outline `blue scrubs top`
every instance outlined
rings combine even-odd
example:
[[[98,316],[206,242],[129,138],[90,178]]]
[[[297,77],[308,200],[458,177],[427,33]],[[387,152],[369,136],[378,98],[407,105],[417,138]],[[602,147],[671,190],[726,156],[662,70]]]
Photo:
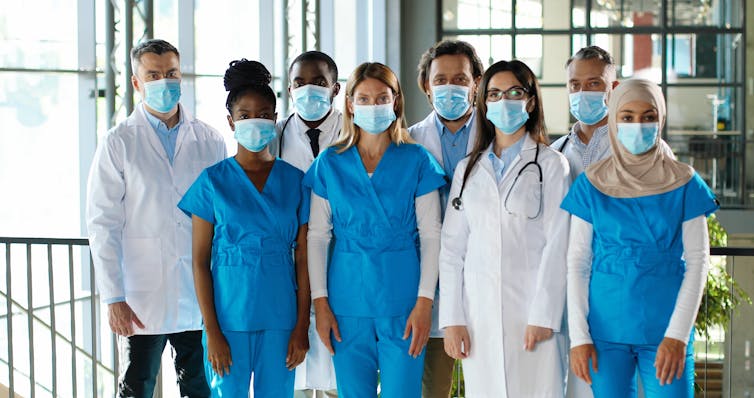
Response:
[[[340,154],[337,147],[330,147],[317,158],[304,178],[304,184],[321,197],[328,200],[332,211],[333,236],[335,241],[327,271],[329,303],[334,313],[340,316],[371,317],[387,317],[408,315],[417,300],[420,272],[418,231],[415,210],[415,198],[436,190],[445,184],[443,169],[423,147],[415,144],[395,144],[391,142],[370,179],[367,173],[357,149],[354,145]]]
[[[632,344],[660,344],[670,320],[686,268],[683,258],[682,223],[702,215],[709,215],[719,207],[713,193],[697,173],[685,185],[665,193],[633,198],[616,198],[605,195],[592,185],[584,172],[575,181],[561,205],[563,209],[593,225],[593,255],[589,294],[589,307],[588,322],[592,338],[615,343]]]
[[[280,159],[276,158],[262,192],[258,191],[235,159],[231,157],[205,169],[179,202],[178,207],[190,216],[195,215],[215,225],[212,246],[211,269],[213,281],[215,307],[220,328],[224,331],[252,331],[278,329],[294,329],[297,309],[296,292],[296,275],[293,258],[293,252],[299,227],[308,222],[310,193],[301,186],[303,172]]]

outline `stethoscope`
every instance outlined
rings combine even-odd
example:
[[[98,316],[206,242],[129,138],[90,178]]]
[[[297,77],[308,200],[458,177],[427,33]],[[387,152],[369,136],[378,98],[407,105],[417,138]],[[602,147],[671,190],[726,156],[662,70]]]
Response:
[[[504,202],[504,208],[509,214],[513,214],[508,208],[508,201],[511,195],[512,190],[516,185],[519,178],[526,169],[531,166],[536,166],[538,173],[538,184],[540,192],[538,209],[536,214],[532,217],[527,216],[528,219],[534,219],[538,218],[542,211],[542,198],[543,176],[542,168],[538,162],[538,157],[540,150],[538,143],[536,146],[535,156],[533,160],[526,163],[518,172],[506,195]],[[451,204],[455,210],[459,211],[463,209],[462,195],[468,178],[464,178],[460,191],[458,196],[452,199]]]
[[[277,156],[278,158],[282,158],[283,147],[284,143],[284,135],[288,125],[293,117],[297,114],[293,113],[287,117],[282,127],[279,139],[278,152]]]

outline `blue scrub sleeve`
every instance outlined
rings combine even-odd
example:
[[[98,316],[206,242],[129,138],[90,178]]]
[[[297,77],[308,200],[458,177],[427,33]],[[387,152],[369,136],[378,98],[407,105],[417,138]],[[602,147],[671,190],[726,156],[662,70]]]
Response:
[[[311,194],[311,189],[307,187],[302,184],[301,187],[302,200],[298,210],[298,215],[299,225],[303,225],[308,223],[310,210]]]
[[[304,187],[312,191],[324,199],[328,199],[327,193],[327,189],[324,170],[326,166],[325,164],[332,155],[332,148],[328,148],[327,151],[316,158],[304,176],[302,183]],[[308,219],[308,213],[307,215],[307,221]]]
[[[691,180],[687,183],[684,195],[684,203],[683,220],[684,222],[695,218],[703,214],[707,217],[719,208],[719,203],[716,198],[715,195],[699,175],[695,172]]]
[[[421,146],[417,145],[420,150],[420,153],[422,157],[419,168],[419,178],[415,196],[419,197],[442,187],[447,184],[446,176],[443,168],[428,151]]]
[[[216,223],[214,212],[214,191],[208,171],[205,169],[187,191],[177,206],[181,210],[189,217],[195,215],[212,224]]]
[[[592,215],[590,209],[590,193],[593,194],[596,190],[591,184],[586,176],[586,173],[581,173],[575,180],[566,196],[563,200],[560,207],[564,210],[578,217],[591,224],[593,223]]]

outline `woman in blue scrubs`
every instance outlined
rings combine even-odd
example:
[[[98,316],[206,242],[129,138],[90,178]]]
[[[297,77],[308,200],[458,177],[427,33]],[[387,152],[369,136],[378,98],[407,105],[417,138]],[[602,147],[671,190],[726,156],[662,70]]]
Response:
[[[431,308],[438,276],[440,217],[438,188],[445,184],[443,169],[426,150],[412,141],[406,130],[403,115],[403,98],[398,79],[388,67],[379,63],[364,63],[357,67],[347,82],[343,128],[339,141],[319,155],[307,173],[304,182],[313,190],[308,240],[311,286],[318,334],[327,348],[333,353],[339,395],[343,398],[377,397],[378,370],[382,397],[420,397],[424,350],[431,325]],[[327,251],[332,239],[334,243],[329,260]]]
[[[251,376],[254,375],[254,397],[293,397],[294,367],[302,362],[308,349],[308,334],[310,296],[306,255],[306,235],[310,195],[301,188],[303,172],[270,154],[267,145],[275,136],[276,96],[270,87],[271,75],[261,63],[244,59],[231,62],[224,79],[225,87],[229,92],[226,105],[229,112],[228,121],[238,141],[238,154],[204,170],[179,203],[179,208],[193,218],[193,268],[196,292],[204,322],[205,373],[214,397],[248,397]]]
[[[690,166],[676,161],[660,149],[660,134],[666,118],[665,102],[660,89],[655,83],[640,79],[632,79],[621,83],[610,97],[608,118],[609,134],[613,156],[592,165],[577,178],[561,206],[572,215],[568,263],[568,313],[571,342],[571,363],[575,374],[591,384],[595,397],[636,397],[636,375],[637,369],[647,398],[693,398],[693,326],[706,280],[709,258],[709,248],[706,217],[718,208],[714,195]]]

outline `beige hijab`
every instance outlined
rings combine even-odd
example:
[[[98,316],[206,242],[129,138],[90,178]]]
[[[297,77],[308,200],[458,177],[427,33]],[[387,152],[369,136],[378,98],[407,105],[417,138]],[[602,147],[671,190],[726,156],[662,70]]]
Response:
[[[664,98],[658,85],[645,79],[630,79],[620,83],[612,93],[609,102],[608,125],[610,142],[613,155],[586,168],[587,179],[601,192],[609,196],[621,198],[631,198],[665,193],[684,185],[692,178],[694,171],[689,165],[676,161],[669,150],[662,150],[666,145],[658,135],[654,146],[646,153],[635,155],[628,151],[617,139],[617,123],[618,113],[622,106],[633,101],[644,101],[653,105],[657,111],[660,132],[664,126],[666,115],[666,108]]]

